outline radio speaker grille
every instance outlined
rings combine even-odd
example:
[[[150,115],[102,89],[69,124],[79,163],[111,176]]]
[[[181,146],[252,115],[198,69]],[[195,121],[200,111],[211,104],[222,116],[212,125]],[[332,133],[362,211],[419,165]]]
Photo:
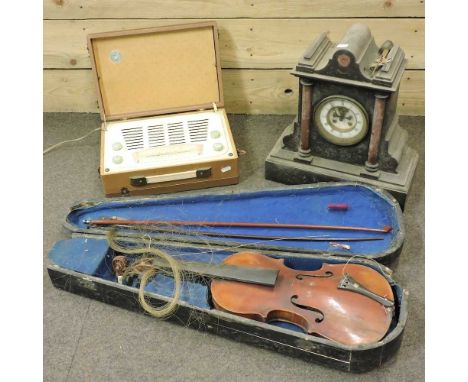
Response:
[[[163,146],[168,146],[189,143],[199,143],[208,141],[208,135],[209,119],[195,119],[184,121],[153,125],[135,127],[122,129],[122,134],[127,150],[138,150],[148,148]]]

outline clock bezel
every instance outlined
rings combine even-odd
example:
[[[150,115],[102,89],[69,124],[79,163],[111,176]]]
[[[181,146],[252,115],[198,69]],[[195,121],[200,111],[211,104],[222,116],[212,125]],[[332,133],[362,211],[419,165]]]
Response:
[[[318,104],[315,109],[314,116],[314,122],[317,129],[320,135],[329,142],[336,145],[341,146],[351,146],[357,144],[363,140],[367,134],[369,130],[368,114],[365,108],[356,100],[350,97],[342,95],[332,95],[322,99]],[[321,120],[320,119],[320,114],[324,106],[333,100],[346,100],[350,102],[354,105],[361,111],[363,118],[363,127],[361,131],[355,136],[351,138],[342,138],[337,136],[330,133],[324,128]]]

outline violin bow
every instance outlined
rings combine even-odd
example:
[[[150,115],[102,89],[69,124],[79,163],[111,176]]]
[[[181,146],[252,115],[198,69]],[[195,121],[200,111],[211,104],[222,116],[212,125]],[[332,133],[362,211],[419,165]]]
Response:
[[[97,226],[118,225],[133,226],[131,225],[148,226],[181,226],[216,227],[235,227],[258,228],[275,228],[298,229],[323,230],[337,230],[344,231],[365,232],[390,233],[393,227],[386,225],[381,228],[377,228],[353,226],[325,225],[309,224],[274,223],[254,222],[230,222],[208,221],[187,221],[171,220],[167,221],[163,220],[135,220],[116,218],[99,218],[101,219],[88,220],[84,220],[84,224]]]
[[[384,240],[384,236],[358,237],[341,237],[319,236],[280,236],[264,235],[242,234],[217,232],[190,230],[182,230],[159,227],[154,227],[143,225],[140,226],[134,225],[131,227],[136,227],[140,229],[150,230],[159,233],[170,233],[175,235],[194,236],[204,236],[226,238],[247,239],[251,239],[263,241],[305,241],[303,242],[320,241],[367,241]],[[129,226],[118,224],[114,224],[114,226],[129,228]]]

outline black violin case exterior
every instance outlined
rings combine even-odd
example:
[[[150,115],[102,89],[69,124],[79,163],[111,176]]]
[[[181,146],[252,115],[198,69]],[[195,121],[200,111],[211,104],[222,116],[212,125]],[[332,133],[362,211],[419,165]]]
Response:
[[[376,227],[390,226],[391,230],[382,240],[349,242],[350,248],[332,246],[329,241],[314,241],[260,240],[203,236],[197,228],[197,236],[187,236],[179,233],[126,230],[116,231],[119,244],[132,248],[147,245],[149,240],[155,246],[180,259],[218,263],[237,251],[254,250],[275,258],[283,258],[287,267],[303,270],[319,270],[324,263],[337,264],[349,263],[368,266],[383,275],[391,285],[395,300],[395,312],[390,328],[384,338],[370,345],[348,346],[320,337],[306,334],[293,325],[279,322],[263,323],[214,309],[210,300],[209,286],[189,279],[183,281],[181,296],[177,309],[168,319],[176,323],[206,331],[348,372],[363,372],[376,368],[392,356],[400,348],[407,317],[407,291],[392,278],[392,271],[384,264],[391,264],[401,251],[405,235],[401,210],[397,201],[388,193],[370,186],[352,183],[325,183],[314,185],[228,194],[206,193],[194,196],[108,199],[100,201],[82,201],[71,208],[64,222],[72,237],[55,243],[49,254],[48,273],[55,287],[83,296],[137,312],[144,312],[138,300],[138,284],[127,285],[119,283],[111,268],[112,260],[117,253],[109,247],[104,227],[88,226],[90,220],[108,217],[137,220],[236,221],[339,225],[343,226]],[[174,284],[173,279],[158,273],[144,290],[152,305],[159,306],[171,300]],[[258,235],[305,236],[304,230],[262,228],[254,231]],[[336,232],[314,230],[312,236],[333,236],[360,237],[376,233],[350,232]],[[215,227],[208,230],[238,234],[252,233],[252,229],[241,227]],[[329,209],[328,204],[348,204],[347,211]]]

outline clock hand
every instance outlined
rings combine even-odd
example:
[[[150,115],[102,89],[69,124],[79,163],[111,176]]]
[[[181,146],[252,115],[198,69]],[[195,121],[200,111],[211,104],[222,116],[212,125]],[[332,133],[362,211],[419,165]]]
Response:
[[[340,114],[337,107],[333,108],[334,117],[340,118]]]
[[[335,106],[335,110],[334,108],[336,114],[339,119],[340,117],[340,121],[343,120],[343,114],[341,109],[338,105],[336,108]]]

